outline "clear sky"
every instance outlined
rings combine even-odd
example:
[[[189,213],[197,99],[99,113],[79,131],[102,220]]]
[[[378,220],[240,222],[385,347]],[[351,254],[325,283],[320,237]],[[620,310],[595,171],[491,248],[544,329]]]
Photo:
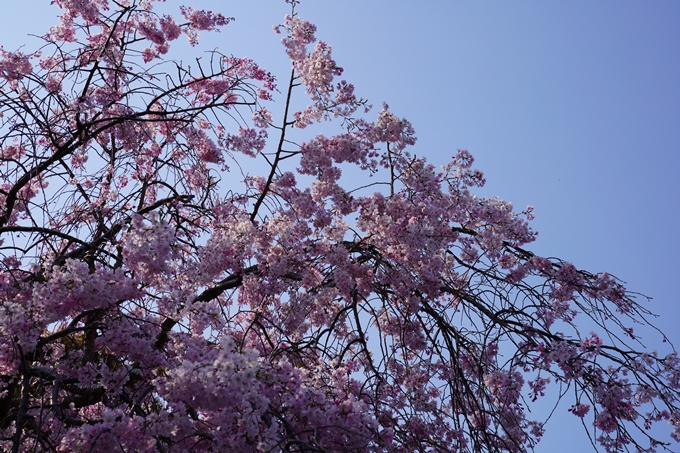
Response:
[[[300,14],[318,26],[317,36],[332,45],[334,58],[345,70],[343,77],[356,85],[357,92],[377,106],[388,101],[393,112],[412,121],[420,140],[412,151],[438,164],[446,162],[458,148],[467,148],[476,158],[476,166],[485,173],[488,183],[482,194],[511,200],[518,209],[533,204],[537,218],[532,225],[541,233],[531,248],[541,255],[561,257],[594,272],[607,270],[628,283],[628,288],[655,298],[649,308],[661,315],[657,324],[680,346],[679,268],[680,248],[680,36],[680,1],[524,1],[520,2],[436,0],[302,0]],[[288,65],[271,25],[280,23],[288,9],[283,0],[167,0],[167,6],[193,5],[215,9],[237,19],[220,34],[203,42],[228,54],[251,57],[285,79]],[[27,33],[41,34],[57,13],[48,0],[4,2],[0,33],[0,44],[10,51],[25,43]],[[563,407],[547,426],[547,435],[536,452],[590,451],[582,428]],[[649,348],[663,347],[653,334],[647,342]]]

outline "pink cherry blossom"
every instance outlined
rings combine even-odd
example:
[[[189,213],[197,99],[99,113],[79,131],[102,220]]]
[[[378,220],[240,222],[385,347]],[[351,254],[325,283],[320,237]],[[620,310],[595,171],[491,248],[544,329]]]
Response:
[[[167,61],[171,43],[183,33],[197,46],[199,32],[216,31],[232,20],[216,12],[180,7],[181,19],[154,11],[157,1],[55,0],[63,12],[38,53],[1,51],[0,163],[0,450],[14,453],[38,451],[241,452],[329,451],[338,452],[531,452],[551,426],[532,409],[539,403],[579,417],[605,452],[648,451],[680,438],[680,359],[670,345],[664,352],[648,351],[638,340],[649,312],[612,274],[587,272],[566,261],[536,255],[526,248],[536,239],[531,205],[520,211],[504,199],[476,195],[486,180],[468,150],[452,150],[450,161],[435,165],[419,155],[414,126],[386,104],[375,115],[352,83],[337,78],[343,73],[328,44],[316,39],[317,27],[299,16],[300,1],[287,1],[291,12],[277,29],[292,67],[278,91],[275,76],[247,57],[229,56],[229,48],[210,53],[210,63],[194,67]],[[328,120],[342,127],[333,135],[325,128],[301,130]]]

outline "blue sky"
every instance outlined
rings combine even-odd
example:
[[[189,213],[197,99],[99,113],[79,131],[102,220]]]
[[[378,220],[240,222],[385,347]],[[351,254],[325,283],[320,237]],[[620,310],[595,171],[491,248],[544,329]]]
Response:
[[[649,308],[661,315],[657,324],[680,346],[677,260],[680,256],[680,214],[680,1],[551,1],[491,2],[372,0],[303,0],[299,12],[318,26],[317,36],[332,45],[334,58],[345,70],[343,77],[356,85],[357,92],[377,106],[388,101],[393,112],[412,121],[420,140],[412,151],[439,165],[446,162],[457,148],[467,148],[476,158],[476,166],[487,176],[487,185],[480,193],[512,201],[518,209],[533,204],[537,218],[532,225],[541,233],[531,249],[542,255],[561,257],[594,272],[607,270],[628,283],[628,288],[655,298]],[[206,37],[204,44],[235,55],[251,57],[284,79],[289,66],[271,26],[280,22],[288,9],[283,0],[206,0],[197,2],[168,0],[168,7],[192,4],[217,10],[237,19],[220,34]],[[48,0],[26,0],[4,4],[0,43],[12,50],[23,44],[27,33],[41,34],[56,15]],[[573,416],[566,414],[553,418],[538,452],[589,451],[587,440]],[[649,336],[648,348],[662,347],[657,336]]]

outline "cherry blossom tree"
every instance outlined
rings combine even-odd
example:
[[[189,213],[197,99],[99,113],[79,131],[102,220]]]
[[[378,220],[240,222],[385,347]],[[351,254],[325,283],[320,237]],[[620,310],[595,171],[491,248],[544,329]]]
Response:
[[[296,0],[288,1],[290,12],[277,29],[292,66],[290,74],[278,79],[250,59],[213,52],[189,65],[170,59],[170,44],[184,34],[195,47],[201,34],[229,25],[229,17],[184,6],[175,17],[161,13],[155,0],[54,0],[62,10],[59,23],[43,36],[44,46],[35,51],[0,51],[0,253],[0,448],[5,451],[160,452],[522,452],[532,450],[542,436],[545,420],[532,420],[529,410],[556,387],[561,409],[581,418],[593,443],[608,452],[671,449],[670,439],[680,440],[680,362],[670,343],[666,353],[646,351],[632,327],[649,326],[646,299],[628,292],[613,275],[586,272],[565,261],[536,256],[525,248],[533,239],[531,206],[517,213],[509,202],[472,194],[485,181],[467,150],[454,151],[451,161],[438,168],[410,151],[416,140],[412,125],[383,106],[376,114],[345,80],[328,44],[317,40],[315,26],[299,17]],[[311,133],[321,123],[340,126],[336,135]],[[671,423],[672,437],[649,428],[657,422]],[[358,170],[364,178],[346,178]]]

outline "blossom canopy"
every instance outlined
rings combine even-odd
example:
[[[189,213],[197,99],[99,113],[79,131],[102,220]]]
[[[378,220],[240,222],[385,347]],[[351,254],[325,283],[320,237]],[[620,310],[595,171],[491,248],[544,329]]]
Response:
[[[613,275],[583,271],[566,261],[538,256],[526,248],[537,236],[530,226],[534,208],[516,211],[509,202],[473,194],[486,181],[467,150],[454,150],[450,161],[439,168],[411,152],[417,141],[413,126],[384,105],[376,113],[345,79],[329,44],[318,40],[316,27],[298,15],[298,1],[289,1],[290,12],[276,29],[291,64],[290,76],[280,80],[249,58],[211,52],[192,67],[172,59],[171,45],[184,34],[192,46],[200,46],[200,35],[230,25],[231,17],[183,6],[178,17],[159,12],[155,0],[56,0],[61,20],[45,34],[39,52],[1,50],[0,57],[0,385],[0,448],[5,451],[274,452],[530,452],[543,435],[546,420],[533,420],[529,409],[555,385],[571,414],[593,427],[593,442],[608,451],[657,451],[680,439],[680,361],[671,346],[665,353],[646,351],[632,329],[651,314]],[[648,429],[657,422],[671,423],[671,439],[661,438]],[[326,122],[340,126],[338,134],[311,133]],[[345,177],[349,171],[363,174],[361,182]]]

